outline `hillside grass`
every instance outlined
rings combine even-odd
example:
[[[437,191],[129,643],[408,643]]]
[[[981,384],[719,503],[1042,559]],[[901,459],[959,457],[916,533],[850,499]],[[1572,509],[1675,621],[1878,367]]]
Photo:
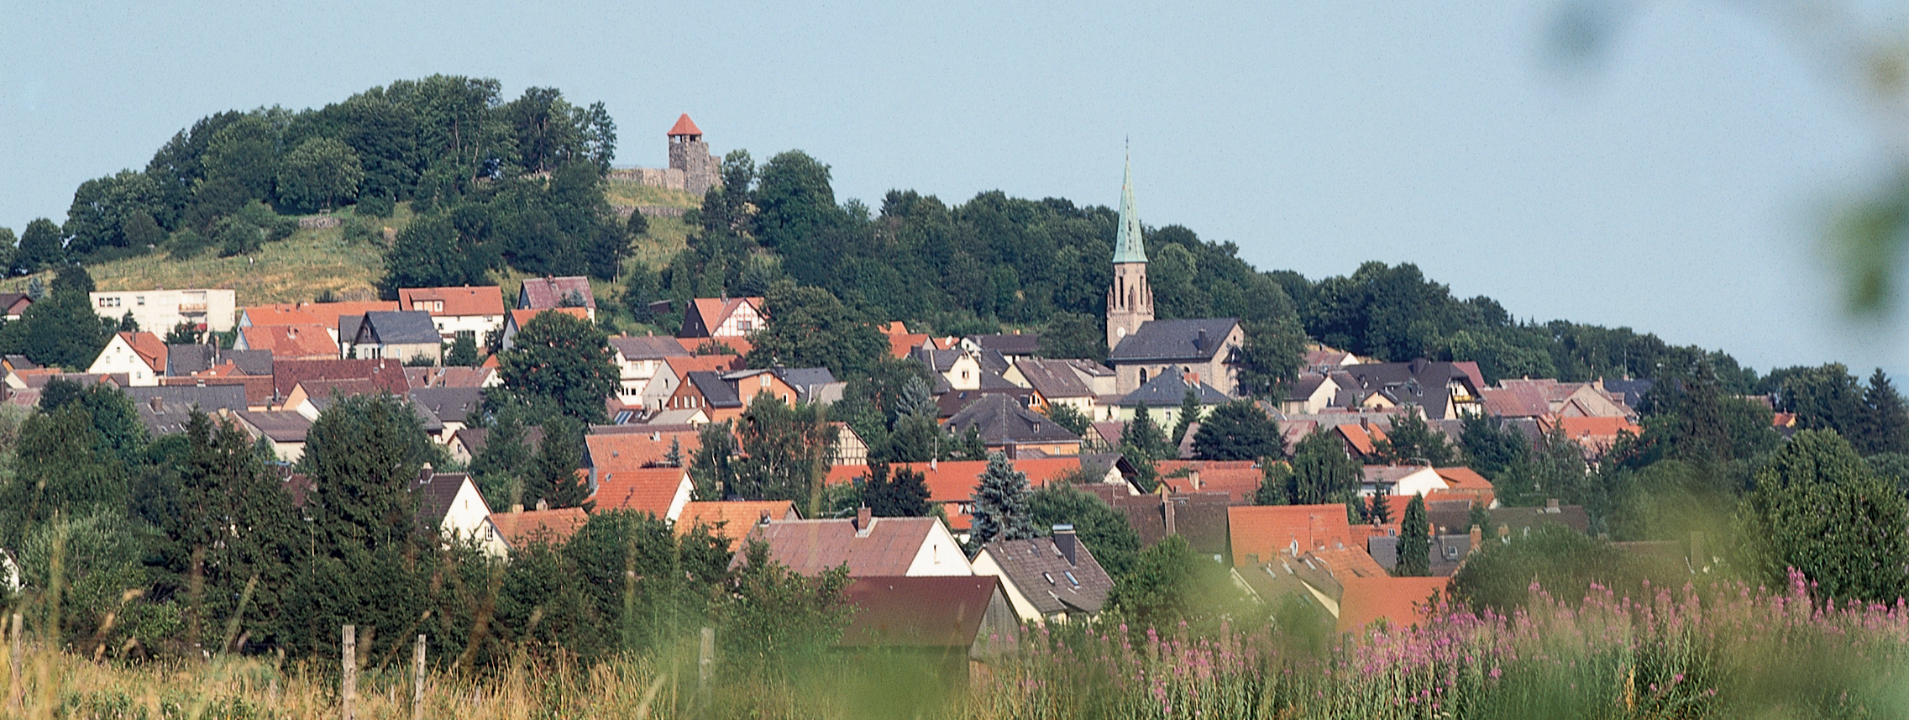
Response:
[[[285,240],[265,244],[258,253],[222,258],[213,247],[190,259],[177,260],[160,251],[137,257],[107,261],[86,266],[99,289],[105,291],[195,288],[233,288],[238,306],[311,301],[329,290],[341,299],[370,299],[376,296],[376,283],[384,272],[385,246],[377,242],[348,242],[341,227],[300,230]],[[636,243],[634,256],[625,264],[619,282],[592,281],[595,297],[602,303],[612,303],[619,297],[619,284],[634,267],[657,269],[665,266],[684,245],[692,228],[681,219],[652,217],[649,235]],[[608,202],[620,205],[648,205],[695,208],[700,200],[690,193],[617,180],[608,182]],[[413,219],[409,203],[398,203],[392,216],[378,221],[398,233]],[[516,295],[520,281],[531,274],[509,270],[493,274],[509,298]],[[21,277],[5,282],[5,290],[24,292],[31,278]],[[344,220],[354,217],[350,209],[334,214]],[[52,271],[40,274],[41,282],[51,282]]]

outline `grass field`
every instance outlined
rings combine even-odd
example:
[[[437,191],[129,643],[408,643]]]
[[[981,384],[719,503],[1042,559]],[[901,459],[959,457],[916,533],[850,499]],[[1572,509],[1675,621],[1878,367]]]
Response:
[[[376,283],[384,271],[385,246],[377,242],[348,242],[341,227],[300,230],[285,240],[266,244],[257,254],[221,258],[213,248],[187,260],[176,260],[161,252],[87,266],[99,290],[171,289],[203,287],[234,289],[238,306],[313,300],[327,290],[344,299],[373,299]],[[680,218],[652,218],[649,236],[639,241],[627,266],[663,267],[684,245],[690,229]],[[612,204],[698,207],[699,199],[688,193],[623,181],[610,181],[606,195]],[[400,203],[391,218],[379,219],[381,226],[399,231],[412,219],[409,203]],[[608,303],[618,296],[617,284],[595,280],[592,284],[596,298]],[[526,274],[508,270],[494,274],[502,286],[514,291]],[[31,279],[24,277],[7,280],[3,289],[23,292]],[[42,282],[51,281],[51,272],[41,275]],[[339,215],[351,218],[351,211]]]

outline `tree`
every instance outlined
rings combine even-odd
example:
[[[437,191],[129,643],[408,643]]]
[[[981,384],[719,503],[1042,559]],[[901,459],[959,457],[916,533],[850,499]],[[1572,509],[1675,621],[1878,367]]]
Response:
[[[121,228],[121,234],[129,248],[148,248],[157,246],[166,241],[166,233],[146,210],[135,210],[129,213]]]
[[[282,160],[276,179],[276,189],[281,203],[302,212],[331,209],[336,202],[356,197],[361,183],[365,176],[357,152],[345,143],[331,138],[311,138],[286,153]]]
[[[1307,338],[1288,303],[1283,316],[1266,322],[1249,322],[1245,329],[1245,342],[1242,348],[1243,364],[1238,378],[1241,393],[1276,402],[1283,397],[1297,376],[1298,370],[1303,364]]]
[[[1525,438],[1517,432],[1502,428],[1499,421],[1484,413],[1469,413],[1462,420],[1462,428],[1459,445],[1469,467],[1484,477],[1495,477],[1526,452],[1528,446]]]
[[[1490,538],[1479,551],[1468,555],[1447,585],[1450,600],[1476,612],[1488,610],[1507,612],[1528,606],[1535,599],[1535,586],[1557,601],[1572,603],[1585,596],[1594,583],[1624,591],[1641,587],[1643,581],[1650,581],[1659,587],[1673,588],[1689,579],[1682,569],[1672,562],[1653,563],[1639,562],[1611,542],[1587,536],[1558,523],[1549,523],[1497,541]]]
[[[164,340],[167,345],[186,344],[197,344],[201,342],[202,335],[191,322],[182,321],[167,331]]]
[[[110,340],[118,322],[97,316],[85,291],[70,290],[53,292],[30,305],[18,321],[6,323],[0,330],[0,352],[25,355],[34,362],[47,367],[62,367],[78,371],[88,367]]]
[[[1109,594],[1106,609],[1125,621],[1136,636],[1151,628],[1171,633],[1183,622],[1188,630],[1200,632],[1219,626],[1222,619],[1246,610],[1238,600],[1246,596],[1234,586],[1227,567],[1204,559],[1193,551],[1185,539],[1178,535],[1170,535],[1139,554],[1131,570],[1116,578],[1115,586]]]
[[[1399,536],[1396,544],[1397,560],[1393,573],[1397,576],[1409,576],[1422,577],[1428,574],[1428,562],[1431,543],[1427,516],[1422,497],[1416,494],[1410,498],[1402,519]]]
[[[397,298],[397,289],[405,287],[440,287],[490,284],[487,274],[496,267],[500,252],[484,241],[485,225],[472,227],[466,232],[461,231],[463,220],[459,212],[449,214],[431,214],[415,218],[396,238],[385,259],[385,273],[378,285],[383,298]]]
[[[1890,604],[1906,594],[1908,568],[1907,501],[1903,493],[1872,473],[1843,437],[1830,429],[1797,432],[1754,476],[1755,488],[1734,519],[1746,565],[1762,581],[1777,588],[1784,582],[1789,568],[1798,568],[1815,584],[1814,593],[1840,601],[1863,600]]]
[[[481,362],[476,341],[473,335],[469,333],[461,333],[456,336],[443,361],[446,366],[465,367],[471,367],[478,366]]]
[[[1152,420],[1145,405],[1141,403],[1134,408],[1133,418],[1122,431],[1122,442],[1124,447],[1136,449],[1148,462],[1174,458],[1177,449],[1168,440],[1157,423]]]
[[[1078,358],[1101,362],[1105,362],[1107,351],[1105,335],[1099,319],[1090,314],[1067,311],[1054,313],[1041,332],[1037,351],[1040,356],[1051,359],[1071,359]]]
[[[127,496],[127,469],[107,448],[92,426],[92,417],[82,405],[74,403],[53,411],[34,414],[21,426],[15,472],[0,480],[0,547],[19,547],[29,529],[44,524],[58,513],[76,518],[97,510],[110,511],[122,506]]]
[[[49,219],[39,218],[29,223],[21,235],[19,247],[14,256],[12,273],[16,275],[33,274],[62,262],[64,258],[64,239],[61,229]]]
[[[995,540],[1011,540],[1035,537],[1039,535],[1028,509],[1028,501],[1032,491],[1030,481],[1024,472],[1016,471],[1003,453],[996,451],[989,454],[986,467],[973,494],[972,528],[970,543],[976,547]]]
[[[1063,403],[1054,403],[1049,406],[1047,414],[1048,419],[1077,436],[1084,437],[1091,426],[1091,420],[1070,405]]]
[[[605,422],[605,399],[614,393],[620,375],[612,362],[613,352],[607,342],[607,336],[587,320],[552,311],[543,311],[530,320],[515,336],[514,348],[501,353],[501,377],[508,392],[530,398],[551,399],[567,417],[586,423]]]
[[[1386,498],[1386,491],[1382,488],[1376,488],[1368,498],[1363,517],[1363,521],[1385,524],[1392,521],[1391,510]]]
[[[1873,455],[1888,453],[1908,454],[1908,405],[1906,399],[1892,385],[1890,379],[1883,369],[1877,368],[1870,378],[1863,398],[1867,409],[1867,419],[1858,443],[1862,455]]]
[[[1286,462],[1272,461],[1264,464],[1261,482],[1251,497],[1251,504],[1265,506],[1290,505],[1289,487],[1292,483],[1292,466]]]
[[[1193,443],[1194,457],[1204,460],[1245,460],[1282,457],[1285,453],[1285,445],[1273,420],[1249,399],[1242,399],[1217,408],[1202,421]]]
[[[688,466],[694,488],[693,495],[696,500],[707,501],[723,500],[737,491],[733,490],[738,483],[737,471],[734,465],[738,450],[733,432],[732,419],[701,426],[698,436],[699,443]]]
[[[1188,388],[1183,398],[1180,413],[1174,427],[1175,433],[1183,436],[1192,424],[1200,421],[1202,410],[1198,395],[1192,388]]]
[[[1079,538],[1110,577],[1117,578],[1129,572],[1140,549],[1139,535],[1120,513],[1089,492],[1079,489],[1070,483],[1054,481],[1048,483],[1028,497],[1027,506],[1036,527],[1052,528],[1057,525],[1071,525]]]
[[[925,475],[906,467],[893,468],[889,477],[889,465],[883,461],[869,461],[869,474],[860,482],[862,501],[876,517],[924,517],[931,511],[930,492],[925,483]]]
[[[1583,504],[1596,499],[1593,478],[1581,449],[1556,426],[1542,441],[1540,450],[1529,449],[1503,472],[1491,478],[1500,501],[1505,504],[1521,506],[1541,506],[1550,498],[1573,504]]]
[[[193,601],[188,608],[192,641],[201,641],[202,633],[240,614],[236,631],[245,633],[250,648],[264,648],[278,644],[276,623],[295,580],[299,559],[306,549],[307,534],[278,478],[269,474],[245,433],[226,421],[216,421],[195,410],[186,423],[187,454],[179,472],[181,512],[167,521],[165,531],[191,560],[185,576],[199,579],[198,585],[188,582]],[[244,607],[239,603],[250,583],[253,587]]]
[[[747,541],[740,566],[727,585],[728,594],[720,611],[724,619],[718,639],[725,669],[731,677],[765,677],[777,671],[783,678],[788,671],[820,663],[851,621],[853,610],[843,593],[850,580],[845,567],[838,567],[814,576],[800,575],[770,560],[766,543],[756,537]]]
[[[735,478],[732,490],[748,500],[791,500],[811,518],[819,512],[818,501],[837,438],[837,431],[827,420],[824,408],[809,402],[789,406],[786,401],[767,393],[761,393],[755,397],[738,420],[741,456],[732,462]]]
[[[793,281],[781,280],[768,289],[766,300],[768,324],[750,338],[754,347],[745,360],[748,367],[826,367],[837,377],[847,377],[863,373],[887,352],[887,340],[867,317],[841,304],[840,300],[822,288],[796,285]]]
[[[1296,449],[1288,478],[1287,496],[1294,504],[1319,504],[1343,502],[1355,496],[1363,473],[1362,462],[1347,456],[1343,442],[1329,431],[1317,430],[1303,438]]]
[[[579,472],[583,452],[585,427],[577,421],[561,416],[543,424],[543,432],[538,451],[527,465],[523,494],[519,501],[530,508],[544,502],[547,508],[564,508],[582,506],[592,509],[586,484]]]
[[[1376,444],[1376,452],[1386,464],[1409,464],[1421,462],[1436,467],[1454,466],[1458,461],[1455,451],[1445,433],[1428,427],[1427,423],[1416,415],[1414,408],[1410,404],[1404,412],[1391,418],[1386,444]]]

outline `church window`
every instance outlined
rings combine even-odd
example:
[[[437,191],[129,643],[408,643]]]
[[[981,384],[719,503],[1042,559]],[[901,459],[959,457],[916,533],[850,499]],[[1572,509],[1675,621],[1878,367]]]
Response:
[[[1139,370],[1139,380],[1142,385],[1146,384],[1148,380],[1148,374],[1146,369],[1143,368]]]

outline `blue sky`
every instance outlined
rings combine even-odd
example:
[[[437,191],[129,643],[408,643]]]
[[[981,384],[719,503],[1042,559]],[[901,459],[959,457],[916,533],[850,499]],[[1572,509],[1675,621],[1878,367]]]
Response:
[[[291,11],[266,3],[24,3],[5,1],[0,41],[0,225],[20,229],[35,216],[61,218],[80,181],[144,163],[171,134],[210,112],[270,105],[317,107],[377,84],[436,73],[498,77],[512,95],[530,85],[557,86],[576,102],[605,101],[621,130],[620,165],[664,165],[665,131],[681,111],[691,113],[719,152],[743,147],[759,158],[798,147],[831,165],[839,194],[875,205],[889,188],[912,188],[957,203],[985,190],[1117,205],[1123,147],[1130,138],[1142,222],[1187,225],[1208,240],[1233,240],[1257,267],[1294,269],[1314,278],[1351,271],[1363,261],[1412,262],[1459,294],[1494,296],[1518,317],[1630,326],[1673,342],[1725,349],[1757,369],[1840,360],[1863,376],[1879,365],[1906,382],[1908,334],[1905,287],[1889,317],[1861,323],[1841,313],[1833,263],[1820,241],[1833,206],[1877,182],[1892,165],[1887,128],[1843,68],[1848,49],[1807,33],[1805,18],[1733,3],[1688,1],[1619,5],[1599,52],[1568,63],[1555,42],[1560,3],[1298,3],[1273,7],[978,3],[922,8],[896,2],[834,5],[466,2],[455,4],[334,3]],[[1904,32],[1904,3],[1860,3],[1843,8],[1844,23],[1868,34]]]

